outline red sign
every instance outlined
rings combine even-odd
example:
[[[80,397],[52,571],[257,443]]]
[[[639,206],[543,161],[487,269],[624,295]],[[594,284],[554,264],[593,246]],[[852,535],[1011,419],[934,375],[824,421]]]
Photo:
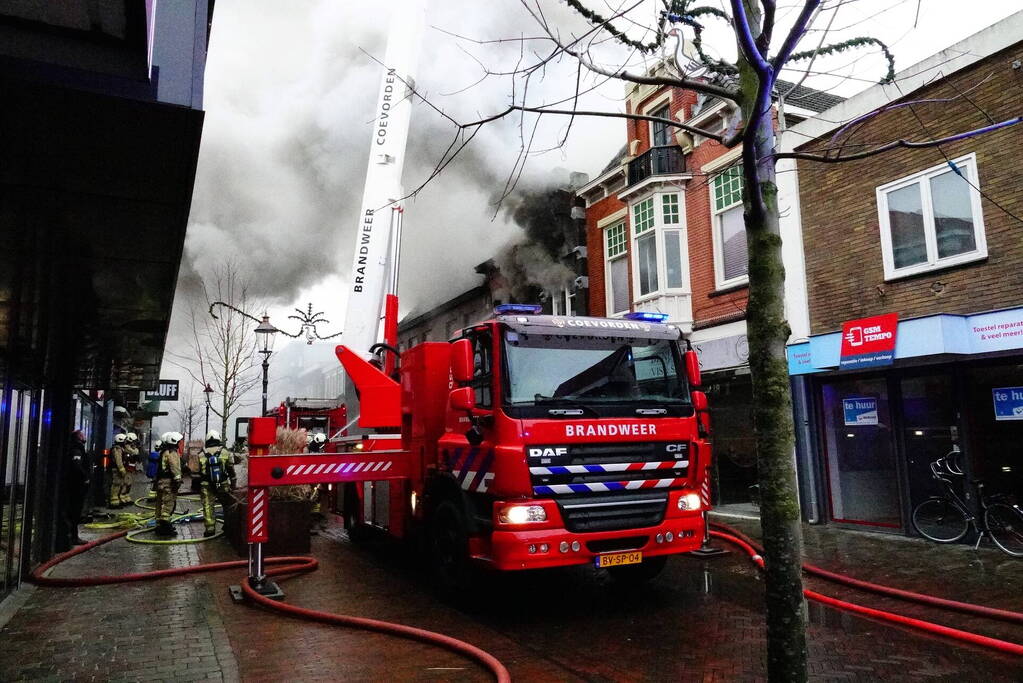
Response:
[[[898,324],[898,315],[894,313],[843,322],[840,361],[841,369],[882,366],[893,364]]]

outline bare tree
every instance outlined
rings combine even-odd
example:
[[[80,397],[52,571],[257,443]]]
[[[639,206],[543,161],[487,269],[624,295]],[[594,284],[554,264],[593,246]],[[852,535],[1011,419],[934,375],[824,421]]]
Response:
[[[204,408],[204,404],[195,399],[192,391],[190,388],[187,394],[183,395],[181,401],[178,406],[174,408],[174,413],[178,420],[180,430],[185,435],[186,443],[191,440],[193,431],[198,427],[200,416]]]
[[[190,302],[188,318],[190,341],[189,355],[175,354],[174,362],[188,372],[193,381],[201,387],[210,386],[213,390],[210,400],[210,409],[220,420],[220,432],[226,437],[229,418],[245,405],[245,396],[260,380],[260,363],[256,353],[256,335],[247,315],[240,312],[259,308],[259,303],[252,300],[247,284],[235,266],[229,263],[219,267],[202,281],[202,293]],[[216,302],[222,302],[229,305],[221,307],[216,316],[211,315],[211,306]]]
[[[692,0],[625,1],[604,17],[582,0],[567,0],[568,5],[585,20],[587,29],[573,32],[555,24],[536,1],[519,0],[538,28],[536,36],[481,40],[453,34],[458,39],[497,52],[514,45],[515,67],[503,70],[489,67],[474,54],[483,71],[481,80],[503,78],[510,82],[508,104],[503,109],[471,121],[459,121],[406,83],[421,100],[453,126],[453,138],[429,177],[413,194],[441,172],[470,144],[482,127],[512,116],[517,120],[522,149],[504,188],[503,198],[512,192],[529,156],[563,145],[577,116],[599,116],[658,122],[741,150],[744,213],[748,251],[749,302],[746,314],[754,401],[754,427],[757,440],[766,581],[768,672],[771,681],[806,680],[805,608],[801,576],[802,537],[793,451],[794,435],[785,345],[790,332],[783,311],[785,274],[782,261],[775,163],[783,157],[831,163],[863,158],[901,147],[934,147],[951,138],[894,141],[846,146],[842,140],[812,152],[779,153],[774,112],[795,89],[793,85],[778,93],[778,76],[784,70],[802,70],[801,84],[819,58],[864,48],[880,50],[889,67],[880,82],[894,79],[894,61],[887,47],[874,37],[858,37],[828,45],[828,28],[847,0],[801,0],[791,7],[778,8],[776,0],[727,0],[721,6],[699,6]],[[673,119],[619,111],[581,111],[579,98],[608,80],[692,90],[725,103],[729,123],[723,132],[704,130]],[[729,61],[712,55],[703,43],[704,21],[714,21],[728,27],[738,49],[736,59]],[[556,64],[565,62],[573,65],[574,85],[552,101],[535,95]],[[538,123],[543,115],[567,116],[569,122],[560,140],[545,149],[537,138]],[[1018,117],[954,136],[959,139],[1019,123]],[[808,35],[816,37],[810,50],[796,50]],[[829,21],[824,30],[812,28],[822,17]],[[650,4],[658,5],[656,19],[651,22]]]

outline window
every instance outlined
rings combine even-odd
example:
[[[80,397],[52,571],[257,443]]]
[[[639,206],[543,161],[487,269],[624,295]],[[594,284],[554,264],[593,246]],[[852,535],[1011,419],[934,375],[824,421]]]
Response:
[[[975,155],[971,154],[878,188],[877,197],[882,239],[882,252],[886,280],[986,258],[987,254],[979,192],[976,188],[979,184]]]
[[[651,146],[664,146],[669,145],[670,133],[668,124],[655,121],[651,123]],[[665,105],[648,113],[648,116],[666,119],[670,119],[670,112],[669,107],[666,103]]]
[[[552,306],[552,314],[557,315],[574,316],[579,314],[576,308],[576,295],[573,288],[569,287],[550,294]]]
[[[632,208],[634,231],[634,257],[635,287],[640,298],[670,289],[687,289],[687,273],[683,256],[682,215],[682,201],[679,194],[674,192],[655,195],[634,204]]]
[[[743,181],[741,168],[735,167],[726,170],[716,176],[711,184],[714,239],[716,287],[720,288],[742,283],[747,280],[748,266],[747,245],[742,202]]]
[[[477,407],[489,409],[493,407],[492,382],[492,349],[491,336],[487,333],[473,333],[467,337],[471,341],[473,348],[473,379],[466,384],[474,388],[476,399]]]
[[[629,311],[629,302],[627,248],[626,226],[624,221],[613,225],[605,230],[605,281],[607,308],[608,315],[614,315]]]

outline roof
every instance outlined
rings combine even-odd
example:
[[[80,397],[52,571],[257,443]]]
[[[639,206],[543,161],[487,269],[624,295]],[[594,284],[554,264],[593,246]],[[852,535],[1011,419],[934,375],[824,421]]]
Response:
[[[427,311],[420,313],[416,311],[411,312],[399,322],[398,331],[403,332],[414,327],[423,322],[455,308],[464,303],[478,297],[485,296],[489,289],[486,285],[480,285],[469,290]]]
[[[625,143],[614,156],[600,172],[597,176],[602,176],[612,170],[619,167],[624,159],[628,156],[628,143]]]
[[[819,113],[824,111],[843,102],[846,98],[812,88],[779,79],[776,83],[776,92],[790,93],[786,96],[786,103]]]
[[[789,134],[782,141],[783,150],[787,151],[826,134],[849,121],[909,95],[941,78],[945,78],[977,62],[1008,48],[1020,44],[1020,37],[1023,33],[1023,11],[1020,11],[917,63],[896,73],[894,84],[876,85],[846,99],[832,108],[827,117],[812,117],[792,127]]]
[[[506,314],[497,316],[496,320],[507,325],[521,334],[558,335],[629,338],[660,339],[678,339],[682,336],[679,328],[673,324],[610,318],[603,318],[584,316],[566,316]]]

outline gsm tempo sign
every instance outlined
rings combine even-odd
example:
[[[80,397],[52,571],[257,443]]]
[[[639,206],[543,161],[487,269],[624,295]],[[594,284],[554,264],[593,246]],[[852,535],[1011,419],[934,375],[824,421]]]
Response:
[[[164,380],[160,379],[156,390],[144,392],[144,400],[149,401],[177,401],[179,390],[179,380]]]
[[[894,313],[848,321],[843,324],[840,363],[841,369],[872,367],[889,365],[893,362],[898,322],[898,315]]]

